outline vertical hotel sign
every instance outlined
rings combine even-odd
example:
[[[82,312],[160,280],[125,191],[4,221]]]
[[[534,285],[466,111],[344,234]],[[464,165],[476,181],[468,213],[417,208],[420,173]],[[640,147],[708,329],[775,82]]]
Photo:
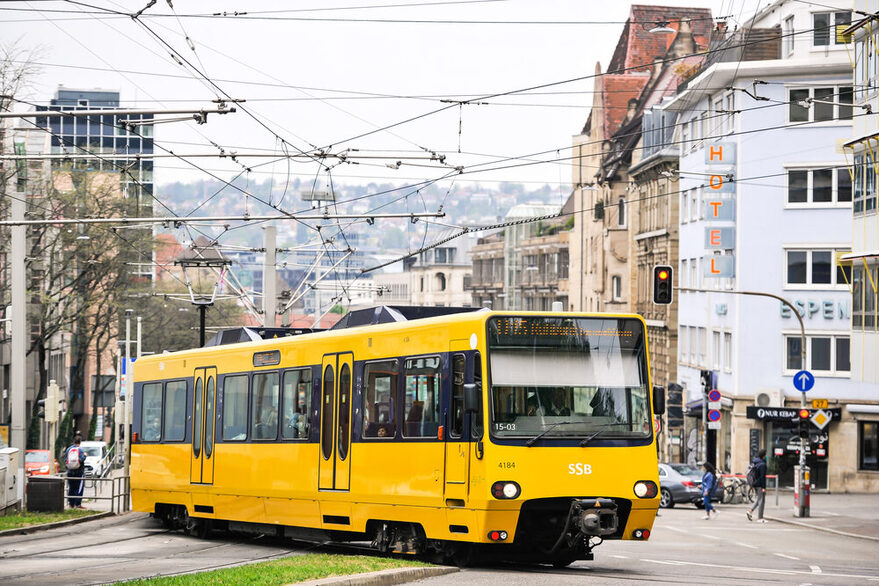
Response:
[[[707,253],[703,259],[703,277],[708,278],[731,278],[735,276],[735,206],[736,186],[735,182],[736,144],[731,142],[709,143],[705,147],[705,164],[708,169],[709,177],[708,182],[703,191],[704,216],[708,224],[705,228],[705,248]]]

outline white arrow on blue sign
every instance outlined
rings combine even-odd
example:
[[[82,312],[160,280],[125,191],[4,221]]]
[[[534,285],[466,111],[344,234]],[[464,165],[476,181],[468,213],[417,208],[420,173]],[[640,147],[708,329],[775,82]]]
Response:
[[[815,378],[813,374],[806,370],[802,370],[793,375],[793,384],[796,389],[803,392],[809,391],[815,385]]]

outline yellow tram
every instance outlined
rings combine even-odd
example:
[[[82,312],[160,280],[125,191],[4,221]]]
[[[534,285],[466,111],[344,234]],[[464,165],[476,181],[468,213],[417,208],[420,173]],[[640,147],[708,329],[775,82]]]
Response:
[[[653,420],[664,408],[664,390],[650,387],[645,325],[640,316],[425,308],[382,307],[351,313],[332,330],[215,346],[140,358],[135,369],[130,483],[134,508],[196,532],[219,528],[290,536],[298,539],[369,541],[383,551],[438,554],[462,560],[475,554],[564,565],[578,559],[592,559],[592,548],[604,539],[648,539],[658,506],[657,456]]]

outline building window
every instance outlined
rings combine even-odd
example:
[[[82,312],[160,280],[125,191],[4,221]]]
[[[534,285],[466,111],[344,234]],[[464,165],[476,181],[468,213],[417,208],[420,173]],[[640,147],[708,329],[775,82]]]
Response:
[[[688,347],[689,336],[688,333],[688,326],[679,325],[678,346],[679,363],[685,364],[689,362]]]
[[[831,87],[798,88],[789,90],[789,122],[793,123],[800,122],[816,122],[836,120],[852,120],[853,87],[849,86]]]
[[[800,169],[788,171],[788,187],[787,204],[811,204],[848,203],[852,201],[852,191],[851,178],[847,169],[825,168],[821,169]]]
[[[703,327],[698,327],[698,366],[707,366],[707,345],[708,347],[707,329]]]
[[[859,266],[855,266],[851,275],[852,297],[852,330],[876,331],[879,327],[879,292],[879,265],[866,268]]]
[[[621,301],[621,276],[612,276],[612,297],[613,301]]]
[[[732,333],[728,332],[724,332],[723,336],[723,340],[724,372],[732,372]]]
[[[435,278],[438,291],[446,291],[446,279],[445,274],[441,272],[436,274]]]
[[[848,26],[851,22],[851,11],[841,11],[839,12],[822,12],[813,14],[813,46],[822,46],[841,45],[846,43],[845,39],[842,33]]]
[[[802,366],[802,342],[801,335],[785,335],[785,372],[790,374],[804,369],[824,375],[847,375],[850,371],[850,341],[849,336],[815,335],[806,337],[806,366]]]
[[[794,47],[794,15],[787,17],[784,21],[783,32],[784,54],[789,55],[793,53]]]
[[[837,263],[835,257],[835,250],[829,249],[822,250],[786,250],[786,285],[845,285],[851,281],[851,267],[844,266]]]
[[[877,202],[876,187],[876,168],[877,164],[871,152],[854,155],[853,177],[854,181],[853,190],[853,213],[858,214],[875,211]]]
[[[626,223],[626,202],[624,197],[620,197],[618,200],[618,227],[625,227]]]
[[[858,434],[859,452],[859,470],[879,471],[879,422],[861,421],[859,424]]]
[[[721,332],[717,331],[713,331],[712,334],[712,368],[715,370],[721,370]]]

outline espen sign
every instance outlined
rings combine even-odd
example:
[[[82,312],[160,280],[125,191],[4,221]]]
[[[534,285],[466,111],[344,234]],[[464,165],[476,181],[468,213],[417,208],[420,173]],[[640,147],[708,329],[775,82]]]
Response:
[[[820,311],[822,315],[825,319],[834,319],[835,315],[840,319],[848,320],[851,317],[849,301],[841,301],[823,300],[819,302],[814,300],[803,301],[794,299],[792,302],[800,316],[811,318]],[[789,318],[793,316],[790,307],[784,304],[780,304],[782,309],[780,314],[782,318]]]

